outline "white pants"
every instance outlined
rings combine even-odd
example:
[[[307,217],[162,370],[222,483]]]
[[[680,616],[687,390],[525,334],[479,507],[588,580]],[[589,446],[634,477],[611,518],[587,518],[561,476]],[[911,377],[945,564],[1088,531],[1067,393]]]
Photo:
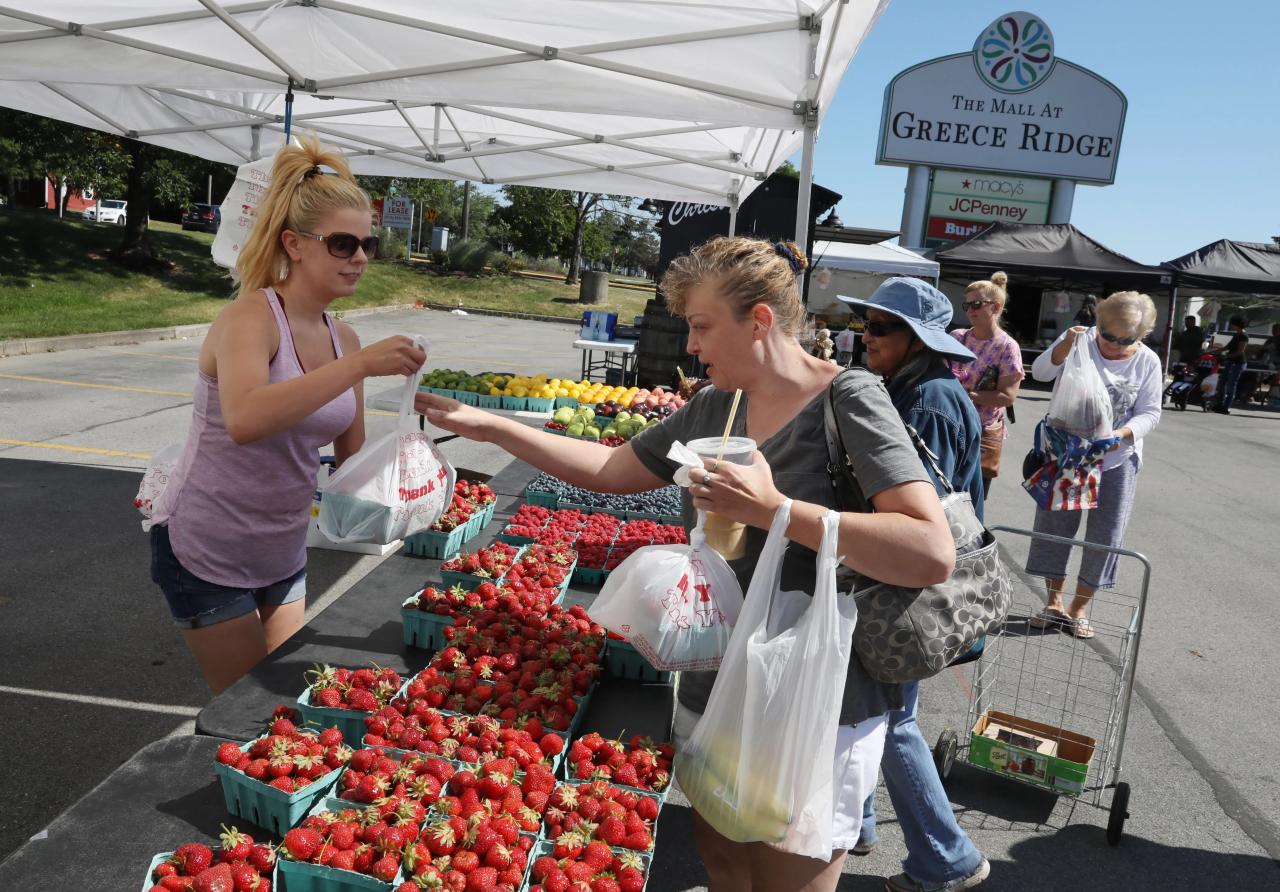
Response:
[[[849,850],[857,843],[861,831],[864,801],[876,787],[885,740],[887,716],[882,715],[862,721],[855,726],[843,725],[838,727],[833,768],[833,849]],[[673,743],[678,752],[686,746],[701,715],[677,703],[673,724]]]

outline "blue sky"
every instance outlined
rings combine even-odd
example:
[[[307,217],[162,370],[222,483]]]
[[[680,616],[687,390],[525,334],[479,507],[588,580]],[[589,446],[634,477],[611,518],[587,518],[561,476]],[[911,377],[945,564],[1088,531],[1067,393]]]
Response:
[[[907,169],[874,164],[884,87],[895,74],[917,62],[970,49],[978,32],[999,14],[1023,8],[1041,15],[1053,31],[1058,55],[1106,77],[1128,96],[1128,110],[1115,184],[1103,187],[1077,186],[1071,222],[1111,248],[1148,264],[1170,259],[1221,238],[1263,242],[1280,233],[1280,3],[1275,0],[1221,0],[1213,4],[1176,0],[1074,0],[1018,6],[1007,0],[893,0],[851,64],[823,124],[815,159],[815,181],[844,195],[837,209],[845,225],[898,229]]]

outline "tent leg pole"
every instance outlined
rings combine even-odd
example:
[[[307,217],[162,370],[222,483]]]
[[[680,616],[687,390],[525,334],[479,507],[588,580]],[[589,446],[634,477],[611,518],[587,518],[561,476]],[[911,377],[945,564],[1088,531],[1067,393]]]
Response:
[[[287,146],[291,138],[291,132],[293,108],[294,97],[291,82],[286,92],[285,103],[284,133],[285,143]]]
[[[805,121],[802,149],[802,160],[799,183],[794,241],[807,256],[809,248],[808,239],[811,221],[810,208],[813,177],[813,160],[817,126],[816,121]]]
[[[251,139],[250,160],[255,161],[261,159],[261,133],[262,129],[261,125],[253,125],[251,128]]]
[[[735,195],[731,200],[729,211],[729,219],[728,234],[731,238],[736,235],[738,208],[739,208],[738,200]]]

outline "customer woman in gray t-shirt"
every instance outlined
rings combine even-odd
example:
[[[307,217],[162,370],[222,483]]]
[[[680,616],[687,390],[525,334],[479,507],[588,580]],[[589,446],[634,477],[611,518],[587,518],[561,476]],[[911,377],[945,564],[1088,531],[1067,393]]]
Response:
[[[711,511],[747,526],[745,557],[731,563],[745,591],[775,511],[787,497],[793,500],[782,584],[784,590],[814,591],[815,555],[826,510],[837,507],[827,471],[828,456],[823,427],[823,400],[832,392],[839,426],[860,484],[875,512],[841,514],[839,553],[847,569],[889,583],[919,588],[948,579],[954,564],[954,545],[938,497],[881,382],[865,370],[845,371],[807,354],[797,338],[805,313],[797,280],[808,262],[795,245],[744,238],[718,238],[672,263],[661,284],[670,309],[690,322],[688,351],[700,358],[714,386],[701,390],[680,411],[614,450],[553,435],[440,397],[420,394],[417,405],[433,424],[474,440],[494,442],[521,459],[572,484],[599,491],[629,494],[668,485],[676,468],[666,457],[670,444],[723,433],[735,389],[744,391],[732,432],[760,444],[751,466],[709,465],[685,496],[686,523],[695,509]],[[714,890],[835,890],[847,849],[857,842],[864,798],[874,786],[884,740],[885,713],[902,705],[897,687],[873,682],[855,658],[850,661],[841,711],[835,766],[834,855],[829,863],[787,853],[759,843],[733,843],[695,814],[695,838]],[[675,734],[678,747],[705,708],[716,673],[686,673],[681,677]]]

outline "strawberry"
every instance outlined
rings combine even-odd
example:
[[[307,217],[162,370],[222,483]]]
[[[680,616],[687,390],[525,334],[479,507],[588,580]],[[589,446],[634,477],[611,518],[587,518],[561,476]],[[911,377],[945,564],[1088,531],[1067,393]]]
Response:
[[[231,873],[235,892],[255,892],[260,884],[261,878],[258,871],[246,861],[239,861],[231,864]]]
[[[260,874],[268,874],[274,869],[276,860],[275,849],[268,844],[257,844],[248,856],[248,862],[258,870]]]
[[[195,876],[191,888],[196,892],[235,892],[235,884],[232,872],[231,866],[225,863],[220,863],[201,872]]]
[[[478,867],[467,876],[465,892],[492,892],[496,889],[497,881],[497,871],[491,867]]]
[[[313,830],[301,828],[294,828],[285,835],[283,847],[285,853],[291,860],[302,861],[309,861],[323,843],[320,834]]]
[[[229,742],[221,745],[217,750],[216,759],[221,764],[233,766],[239,762],[243,753],[239,745]]]
[[[240,832],[235,828],[227,828],[226,825],[221,825],[223,831],[220,837],[221,846],[220,859],[225,862],[244,861],[252,851],[254,846],[254,840],[247,834]]]
[[[208,847],[200,844],[185,844],[176,849],[172,858],[173,862],[177,865],[181,873],[189,877],[194,877],[210,867],[213,862],[213,853]]]
[[[371,876],[384,882],[391,882],[394,878],[399,870],[400,866],[399,860],[395,857],[391,855],[385,855],[372,865],[369,872]]]

